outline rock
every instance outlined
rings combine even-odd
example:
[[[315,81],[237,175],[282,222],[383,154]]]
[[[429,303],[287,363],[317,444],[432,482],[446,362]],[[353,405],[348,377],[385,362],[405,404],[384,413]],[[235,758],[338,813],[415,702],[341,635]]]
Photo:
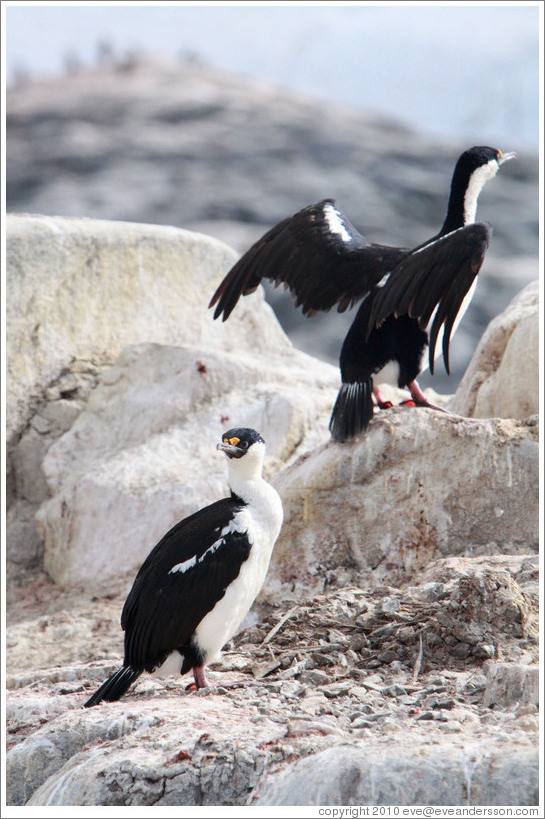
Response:
[[[428,410],[398,408],[378,413],[364,436],[344,445],[328,442],[282,471],[275,484],[283,500],[285,516],[283,529],[275,547],[266,589],[270,594],[287,599],[306,595],[334,585],[402,583],[415,576],[432,560],[450,554],[512,553],[538,549],[538,460],[537,419],[510,421],[465,419]]]
[[[458,746],[446,744],[440,747],[398,745],[394,751],[367,744],[355,747],[343,746],[329,749],[289,766],[279,773],[266,775],[249,803],[256,806],[287,805],[537,805],[539,800],[537,787],[538,751],[512,747],[507,758],[501,745],[481,745],[465,750]]]
[[[36,505],[19,499],[8,508],[6,516],[6,553],[7,561],[19,566],[26,567],[34,565],[40,561],[43,556],[43,543],[36,532],[35,519]]]
[[[210,320],[207,303],[215,286],[236,258],[233,251],[215,240],[172,228],[59,217],[8,215],[6,228],[9,299],[6,319],[10,345],[7,361],[7,441],[24,428],[36,403],[74,358],[101,356],[110,364],[125,345],[141,342],[198,344],[206,338],[206,346],[227,349],[251,344],[259,349],[260,341],[253,338],[252,309],[263,300],[258,293],[224,328]],[[271,312],[265,308],[257,315],[264,330],[275,325]],[[290,346],[278,330],[275,337],[276,344]]]
[[[224,469],[214,447],[226,424],[247,423],[258,427],[268,440],[271,475],[288,458],[327,438],[322,416],[331,412],[339,371],[294,350],[260,292],[244,300],[229,323],[214,322],[206,306],[215,287],[236,256],[215,240],[171,228],[55,218],[12,216],[8,221],[8,266],[11,297],[9,306],[8,409],[9,454],[14,498],[42,506],[37,518],[48,571],[60,582],[76,582],[103,570],[112,575],[133,570],[172,523],[224,492]],[[22,507],[16,505],[11,515],[10,557],[18,566],[29,565],[36,555],[36,534],[17,516]],[[124,344],[146,340],[147,345],[128,347],[118,356]],[[188,456],[187,437],[200,442]],[[146,503],[154,525],[146,526]],[[120,495],[110,494],[117,483]]]
[[[257,336],[252,356],[242,351],[235,355],[203,348],[144,345],[127,348],[111,368],[105,370],[82,413],[69,431],[50,446],[42,465],[52,498],[41,506],[36,517],[38,530],[45,543],[44,565],[50,576],[63,585],[84,582],[89,576],[105,579],[137,569],[154,544],[177,521],[227,493],[224,461],[214,448],[222,432],[230,426],[251,426],[259,430],[268,444],[266,470],[269,478],[284,464],[328,436],[326,420],[335,396],[336,372],[290,348],[261,355]]]
[[[528,704],[539,705],[539,665],[526,665],[499,663],[487,661],[483,667],[487,675],[487,683],[484,695],[484,705],[488,707],[523,705]]]
[[[488,417],[525,418],[539,412],[539,286],[537,281],[530,284],[516,296],[506,309],[489,324],[462,379],[451,405],[452,411],[465,416],[484,418]]]

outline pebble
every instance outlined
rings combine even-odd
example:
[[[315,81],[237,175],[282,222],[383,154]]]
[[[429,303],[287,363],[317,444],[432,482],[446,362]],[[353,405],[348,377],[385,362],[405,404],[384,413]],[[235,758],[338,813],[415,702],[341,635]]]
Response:
[[[392,733],[401,730],[401,725],[394,719],[390,717],[386,717],[381,724],[381,731],[386,732]]]
[[[397,697],[402,696],[408,694],[405,688],[397,684],[393,684],[393,685],[383,688],[382,693],[388,696],[393,697]]]
[[[299,676],[299,682],[311,685],[318,686],[330,683],[331,681],[331,675],[327,674],[326,672],[314,669],[315,670],[304,670]]]
[[[517,727],[521,728],[526,731],[531,732],[539,732],[539,724],[538,719],[534,716],[527,714],[520,716],[516,721],[517,723]]]
[[[354,729],[368,728],[372,728],[373,726],[372,722],[369,721],[364,718],[358,718],[352,722],[351,727]]]
[[[342,682],[334,683],[325,686],[321,686],[317,689],[328,698],[335,698],[346,695],[352,687],[350,679]]]

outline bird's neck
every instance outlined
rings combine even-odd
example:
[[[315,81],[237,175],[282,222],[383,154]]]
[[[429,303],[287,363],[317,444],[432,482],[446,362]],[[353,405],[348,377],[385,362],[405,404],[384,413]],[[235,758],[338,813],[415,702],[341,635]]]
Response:
[[[266,484],[262,476],[262,463],[250,461],[249,456],[247,455],[238,461],[234,459],[229,462],[228,469],[228,483],[232,492],[246,503],[250,503],[261,494],[263,485]]]
[[[478,197],[484,185],[497,171],[498,167],[496,163],[489,163],[474,170],[470,175],[462,173],[455,169],[452,182],[446,217],[439,235],[444,235],[474,222],[476,217],[477,203]]]
[[[261,467],[257,470],[242,469],[243,463],[230,464],[228,483],[232,493],[242,500],[253,513],[254,519],[262,522],[271,535],[271,544],[275,541],[279,533],[282,524],[283,514],[281,499],[276,490],[262,478]]]
[[[230,490],[248,506],[252,508],[255,514],[260,519],[268,521],[269,528],[276,533],[274,539],[278,536],[282,522],[283,515],[282,508],[282,502],[278,493],[262,476],[263,459],[258,459],[254,462],[250,461],[247,455],[239,461],[229,461],[229,474],[228,478]]]

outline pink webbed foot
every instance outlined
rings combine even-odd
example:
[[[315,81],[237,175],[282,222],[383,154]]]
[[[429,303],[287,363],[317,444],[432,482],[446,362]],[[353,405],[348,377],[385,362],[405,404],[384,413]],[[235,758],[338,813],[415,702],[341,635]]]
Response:
[[[419,386],[416,380],[415,380],[408,385],[415,406],[421,406],[448,413],[449,411],[429,401]]]

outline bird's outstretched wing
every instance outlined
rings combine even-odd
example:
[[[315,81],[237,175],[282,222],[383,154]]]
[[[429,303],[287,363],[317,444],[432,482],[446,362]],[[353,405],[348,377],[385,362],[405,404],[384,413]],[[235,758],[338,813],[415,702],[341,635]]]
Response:
[[[443,334],[442,347],[445,366],[449,374],[449,344],[458,313],[476,278],[482,265],[491,234],[491,228],[488,224],[481,222],[465,226],[424,244],[409,253],[394,267],[384,285],[374,291],[371,297],[372,301],[366,333],[366,337],[389,316],[400,316],[407,315],[418,320],[421,329],[426,329],[431,322],[429,333],[429,366],[432,374],[436,342],[442,328]]]
[[[187,644],[201,620],[223,596],[228,585],[237,577],[243,563],[249,556],[251,545],[246,534],[234,531],[229,524],[233,516],[245,506],[238,500],[226,497],[183,520],[171,529],[151,552],[138,573],[122,611],[121,624],[125,632],[125,653],[124,664],[134,669],[152,671],[169,652]]]
[[[340,313],[364,297],[406,253],[406,249],[378,245],[368,242],[337,207],[333,200],[327,199],[316,204],[308,206],[274,226],[242,256],[221,282],[210,302],[209,307],[216,305],[214,320],[220,316],[226,321],[241,296],[253,292],[265,278],[277,284],[284,283],[305,315],[311,316],[317,311],[326,311],[336,304]]]

